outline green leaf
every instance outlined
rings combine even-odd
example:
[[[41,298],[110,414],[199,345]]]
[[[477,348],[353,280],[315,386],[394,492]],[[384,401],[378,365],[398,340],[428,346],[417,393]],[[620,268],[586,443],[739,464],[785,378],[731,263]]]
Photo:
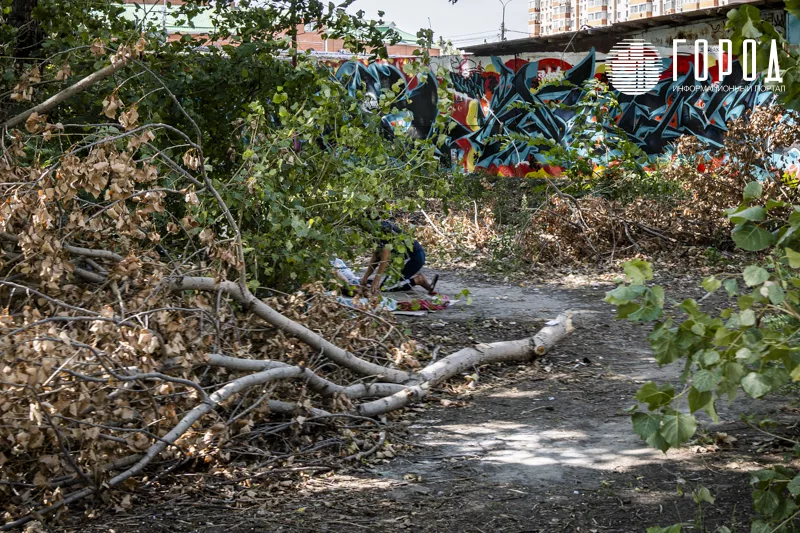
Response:
[[[755,206],[740,210],[728,211],[728,218],[735,224],[740,224],[750,220],[755,222],[766,220],[766,210],[760,206]]]
[[[739,314],[739,321],[741,325],[747,327],[755,325],[755,313],[752,309],[748,309],[743,311]]]
[[[620,305],[625,304],[637,298],[645,289],[643,286],[626,286],[622,285],[612,290],[607,293],[603,300],[614,305]]]
[[[715,499],[710,492],[706,487],[701,486],[692,493],[695,503],[699,503],[704,501],[711,504],[715,504]]]
[[[707,292],[712,293],[719,289],[722,285],[722,282],[712,275],[706,278],[702,281],[701,285]]]
[[[778,472],[772,468],[768,468],[750,472],[751,479],[751,483],[754,484],[773,480],[780,477]]]
[[[669,450],[671,446],[663,437],[660,432],[656,432],[646,439],[647,444],[652,447],[658,449],[664,453]]]
[[[748,251],[759,251],[767,248],[773,244],[775,238],[773,234],[757,225],[749,221],[735,227],[731,234],[732,238],[738,247]]]
[[[777,390],[790,381],[791,376],[787,370],[784,367],[781,366],[777,367],[772,367],[768,368],[763,372],[763,376],[768,379],[772,390]]]
[[[688,394],[688,403],[691,414],[705,407],[708,403],[712,401],[713,397],[712,393],[709,391],[698,391],[695,387],[691,387]]]
[[[668,384],[663,384],[659,387],[653,382],[648,382],[641,387],[636,393],[635,398],[640,401],[647,403],[650,410],[653,410],[670,403],[674,397],[674,388]]]
[[[797,252],[789,248],[785,248],[786,255],[790,265],[793,268],[800,268],[800,253]]]
[[[718,385],[722,378],[716,374],[706,369],[702,369],[695,373],[692,380],[693,388],[700,392],[708,392],[713,390]]]
[[[649,527],[645,533],[681,533],[681,524],[676,524],[671,526],[662,528],[660,527]]]
[[[635,285],[642,285],[644,282],[653,278],[652,266],[646,261],[639,259],[636,259],[623,263],[623,266],[626,277]]]
[[[634,432],[643,439],[647,439],[654,433],[658,431],[661,421],[661,417],[657,414],[637,412],[631,416]]]
[[[673,414],[668,414],[663,416],[663,424],[660,432],[666,442],[673,447],[677,447],[686,442],[693,436],[696,430],[696,419],[691,415],[676,412]]]
[[[741,33],[744,38],[751,39],[757,39],[761,37],[762,33],[757,29],[755,27],[752,20],[748,20],[741,28]],[[760,194],[755,198],[760,197]]]
[[[699,362],[705,367],[713,366],[720,361],[720,354],[715,350],[703,350],[698,357]]]
[[[747,295],[742,295],[737,298],[737,302],[740,310],[745,310],[750,308],[755,302],[754,297]]]
[[[768,490],[764,491],[760,490],[756,490],[753,494],[753,503],[754,507],[758,513],[769,516],[777,509],[780,503],[777,495],[773,492]]]
[[[634,302],[629,302],[629,303],[618,305],[617,310],[617,318],[621,319],[626,318],[631,314],[637,311],[640,307],[640,305]]]
[[[705,326],[701,323],[693,323],[693,321],[688,321],[686,322],[692,324],[690,330],[693,333],[700,337],[705,336]],[[682,327],[685,327],[685,323]]]
[[[757,521],[752,522],[751,526],[750,533],[773,533],[773,528],[767,523],[760,520],[755,520]]]
[[[734,279],[728,279],[723,282],[724,288],[730,297],[736,296],[738,293],[738,282]]]
[[[751,364],[756,361],[751,360],[754,356],[753,352],[747,347],[743,347],[737,350],[735,354],[735,358],[740,360],[744,360],[746,363]]]
[[[761,398],[772,390],[770,380],[765,376],[755,372],[749,372],[741,381],[742,389],[753,398]]]
[[[747,286],[751,287],[762,284],[769,279],[769,273],[764,269],[756,265],[751,265],[746,267],[743,273],[744,280]]]
[[[702,407],[702,410],[707,413],[714,423],[719,423],[719,417],[716,411],[715,406],[715,402],[713,400],[709,402]],[[717,394],[720,394],[719,390]]]
[[[780,285],[774,284],[767,287],[768,297],[771,303],[775,305],[779,305],[783,303],[786,297],[785,293],[783,289]]]
[[[657,319],[661,315],[664,303],[664,291],[662,287],[658,286],[654,286],[645,290],[645,297],[639,309],[629,314],[627,318],[632,321],[648,321]]]
[[[673,362],[681,358],[682,354],[681,347],[678,342],[677,334],[662,324],[655,328],[649,337],[655,358],[659,365],[665,365]]]
[[[735,362],[729,362],[725,364],[723,372],[725,379],[733,383],[739,383],[745,374],[745,368],[742,364]]]
[[[772,199],[768,199],[766,203],[766,211],[770,211],[774,209],[779,209],[789,207],[791,207],[791,204],[787,202]]]
[[[761,197],[763,189],[762,185],[758,182],[749,182],[745,187],[743,192],[745,200],[757,199]]]
[[[791,494],[795,496],[800,495],[800,473],[793,478],[787,486],[787,488]]]

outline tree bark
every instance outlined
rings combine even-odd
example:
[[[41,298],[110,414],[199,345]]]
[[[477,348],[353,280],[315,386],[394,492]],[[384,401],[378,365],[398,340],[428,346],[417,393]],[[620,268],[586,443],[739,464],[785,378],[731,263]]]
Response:
[[[461,350],[427,366],[415,376],[420,385],[410,387],[389,396],[359,405],[356,409],[358,416],[373,417],[401,408],[426,395],[429,389],[461,372],[476,366],[490,363],[528,360],[539,356],[573,330],[571,313],[565,313],[560,315],[532,338],[478,345]]]

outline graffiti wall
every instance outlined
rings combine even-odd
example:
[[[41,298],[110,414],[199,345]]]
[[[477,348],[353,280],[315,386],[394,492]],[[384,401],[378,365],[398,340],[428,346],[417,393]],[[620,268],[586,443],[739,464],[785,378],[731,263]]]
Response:
[[[383,91],[397,90],[399,96],[394,106],[398,111],[382,117],[383,125],[387,133],[392,133],[398,128],[416,138],[427,138],[432,132],[432,125],[438,113],[438,83],[434,76],[427,74],[412,76],[407,75],[402,68],[411,58],[397,58],[375,63],[367,63],[363,61],[352,60],[342,63],[335,68],[335,77],[348,88],[353,96],[360,90],[363,95],[362,107],[368,111],[375,111],[378,107],[379,99]]]
[[[525,175],[543,168],[547,161],[540,150],[546,151],[549,147],[532,146],[523,142],[515,142],[503,148],[497,136],[512,132],[529,136],[539,136],[566,145],[571,142],[575,113],[571,108],[582,96],[581,85],[590,78],[605,79],[605,63],[598,61],[594,49],[574,66],[559,58],[548,58],[532,61],[514,59],[503,62],[497,56],[465,68],[463,64],[450,75],[457,102],[450,116],[457,126],[451,133],[451,151],[468,171],[480,168],[502,175]],[[694,76],[694,55],[676,56],[678,79],[673,80],[673,58],[663,59],[661,79],[654,89],[643,95],[629,96],[616,92],[621,111],[611,118],[646,153],[652,156],[664,153],[680,136],[689,134],[698,137],[712,149],[722,144],[728,121],[739,117],[748,110],[771,101],[772,95],[758,80],[746,82],[739,60],[733,60],[732,72],[724,77],[719,75],[720,69],[713,57],[704,59],[710,62],[708,80],[696,80]],[[565,79],[571,86],[547,84],[544,80]]]
[[[513,132],[522,138],[539,137],[567,146],[572,140],[576,121],[574,106],[582,97],[582,85],[593,77],[606,81],[605,54],[597,54],[593,48],[588,53],[536,58],[438,58],[438,66],[445,66],[455,101],[449,112],[451,125],[446,146],[439,147],[444,158],[468,171],[483,169],[492,174],[522,176],[553,172],[544,154],[550,146],[535,145],[521,140],[509,143],[497,139]],[[755,106],[768,104],[774,97],[759,80],[747,81],[738,58],[715,55],[699,56],[700,72],[708,70],[708,80],[695,80],[694,53],[663,54],[662,71],[659,83],[648,93],[636,96],[616,93],[621,109],[609,119],[646,153],[654,157],[666,152],[681,135],[695,135],[712,149],[721,145],[730,120],[740,117]],[[355,94],[359,89],[364,95],[364,109],[375,110],[382,91],[393,87],[402,89],[394,112],[382,118],[386,132],[393,132],[398,128],[417,138],[430,137],[437,113],[438,85],[441,80],[430,74],[409,78],[402,68],[409,57],[372,64],[353,60],[335,65],[335,76]],[[547,83],[555,80],[568,80],[569,85]],[[678,74],[677,81],[673,75],[673,60]]]

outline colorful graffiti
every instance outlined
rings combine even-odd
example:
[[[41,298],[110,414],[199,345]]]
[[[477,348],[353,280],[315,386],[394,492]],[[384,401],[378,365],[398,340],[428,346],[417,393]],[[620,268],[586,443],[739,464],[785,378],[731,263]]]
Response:
[[[543,151],[549,149],[523,142],[502,143],[496,138],[511,132],[528,136],[538,136],[566,145],[572,140],[575,112],[569,108],[581,100],[583,83],[592,78],[605,79],[605,64],[597,59],[593,49],[575,66],[555,57],[529,61],[517,57],[505,62],[493,56],[486,65],[472,59],[463,60],[451,66],[450,81],[454,90],[454,102],[449,116],[453,123],[447,146],[441,147],[442,153],[453,157],[468,171],[484,169],[493,174],[522,176],[551,171]],[[768,103],[774,96],[757,81],[745,81],[739,60],[733,59],[732,72],[721,78],[714,58],[709,56],[709,80],[695,80],[693,72],[694,56],[681,55],[676,58],[679,78],[673,81],[672,58],[663,59],[661,81],[653,90],[643,95],[631,96],[617,93],[621,111],[611,119],[646,153],[653,156],[663,153],[682,135],[695,135],[711,148],[721,146],[729,122],[756,106]],[[418,138],[430,137],[437,112],[437,80],[431,75],[408,79],[401,66],[387,62],[367,64],[357,61],[348,61],[338,66],[335,75],[354,94],[360,89],[365,95],[364,109],[375,110],[382,91],[399,83],[403,91],[395,106],[398,111],[382,118],[384,126],[391,133],[397,127]],[[571,85],[546,83],[555,79],[567,80]],[[732,58],[723,58],[727,67]]]
[[[336,71],[335,77],[348,88],[349,92],[354,95],[360,90],[364,96],[362,107],[369,112],[377,109],[380,96],[383,92],[399,85],[398,98],[394,103],[397,112],[382,116],[383,127],[388,134],[392,135],[397,127],[415,138],[427,138],[432,132],[432,125],[438,113],[438,86],[436,77],[426,74],[408,77],[403,71],[402,64],[386,62],[365,64],[364,62],[351,60],[340,65]]]
[[[605,65],[596,61],[594,49],[575,67],[555,58],[528,62],[517,59],[504,63],[494,56],[487,67],[473,69],[465,73],[463,68],[451,74],[458,102],[451,116],[458,126],[452,133],[452,147],[467,170],[482,168],[501,175],[526,175],[544,167],[547,162],[541,150],[548,149],[517,142],[504,147],[493,137],[509,132],[541,136],[563,144],[570,143],[574,112],[568,108],[581,98],[582,90],[575,87],[541,84],[542,79],[551,79],[559,75],[573,85],[579,86],[592,77],[604,79]],[[734,59],[732,73],[720,80],[716,66],[709,69],[710,75],[707,81],[694,80],[692,56],[678,56],[678,81],[673,81],[671,57],[663,61],[663,72],[659,84],[646,95],[632,96],[616,93],[622,111],[614,119],[619,127],[649,155],[663,154],[681,135],[691,134],[699,138],[711,148],[721,146],[727,123],[757,105],[769,102],[773,95],[761,86],[759,81],[745,81],[740,63]],[[532,104],[525,110],[517,102]],[[563,104],[568,107],[552,107],[552,103]]]

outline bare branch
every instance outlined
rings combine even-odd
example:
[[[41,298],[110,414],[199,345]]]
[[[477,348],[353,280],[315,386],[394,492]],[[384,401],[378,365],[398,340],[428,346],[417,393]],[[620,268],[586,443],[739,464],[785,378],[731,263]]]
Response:
[[[351,353],[333,344],[304,326],[287,318],[256,297],[246,289],[237,284],[230,281],[218,281],[212,278],[196,277],[181,277],[171,282],[172,290],[178,291],[189,290],[198,290],[210,292],[221,290],[225,292],[245,308],[279,329],[293,336],[322,353],[337,364],[363,375],[382,377],[388,381],[395,383],[405,383],[413,377],[408,373],[397,369],[389,368],[360,359]]]

